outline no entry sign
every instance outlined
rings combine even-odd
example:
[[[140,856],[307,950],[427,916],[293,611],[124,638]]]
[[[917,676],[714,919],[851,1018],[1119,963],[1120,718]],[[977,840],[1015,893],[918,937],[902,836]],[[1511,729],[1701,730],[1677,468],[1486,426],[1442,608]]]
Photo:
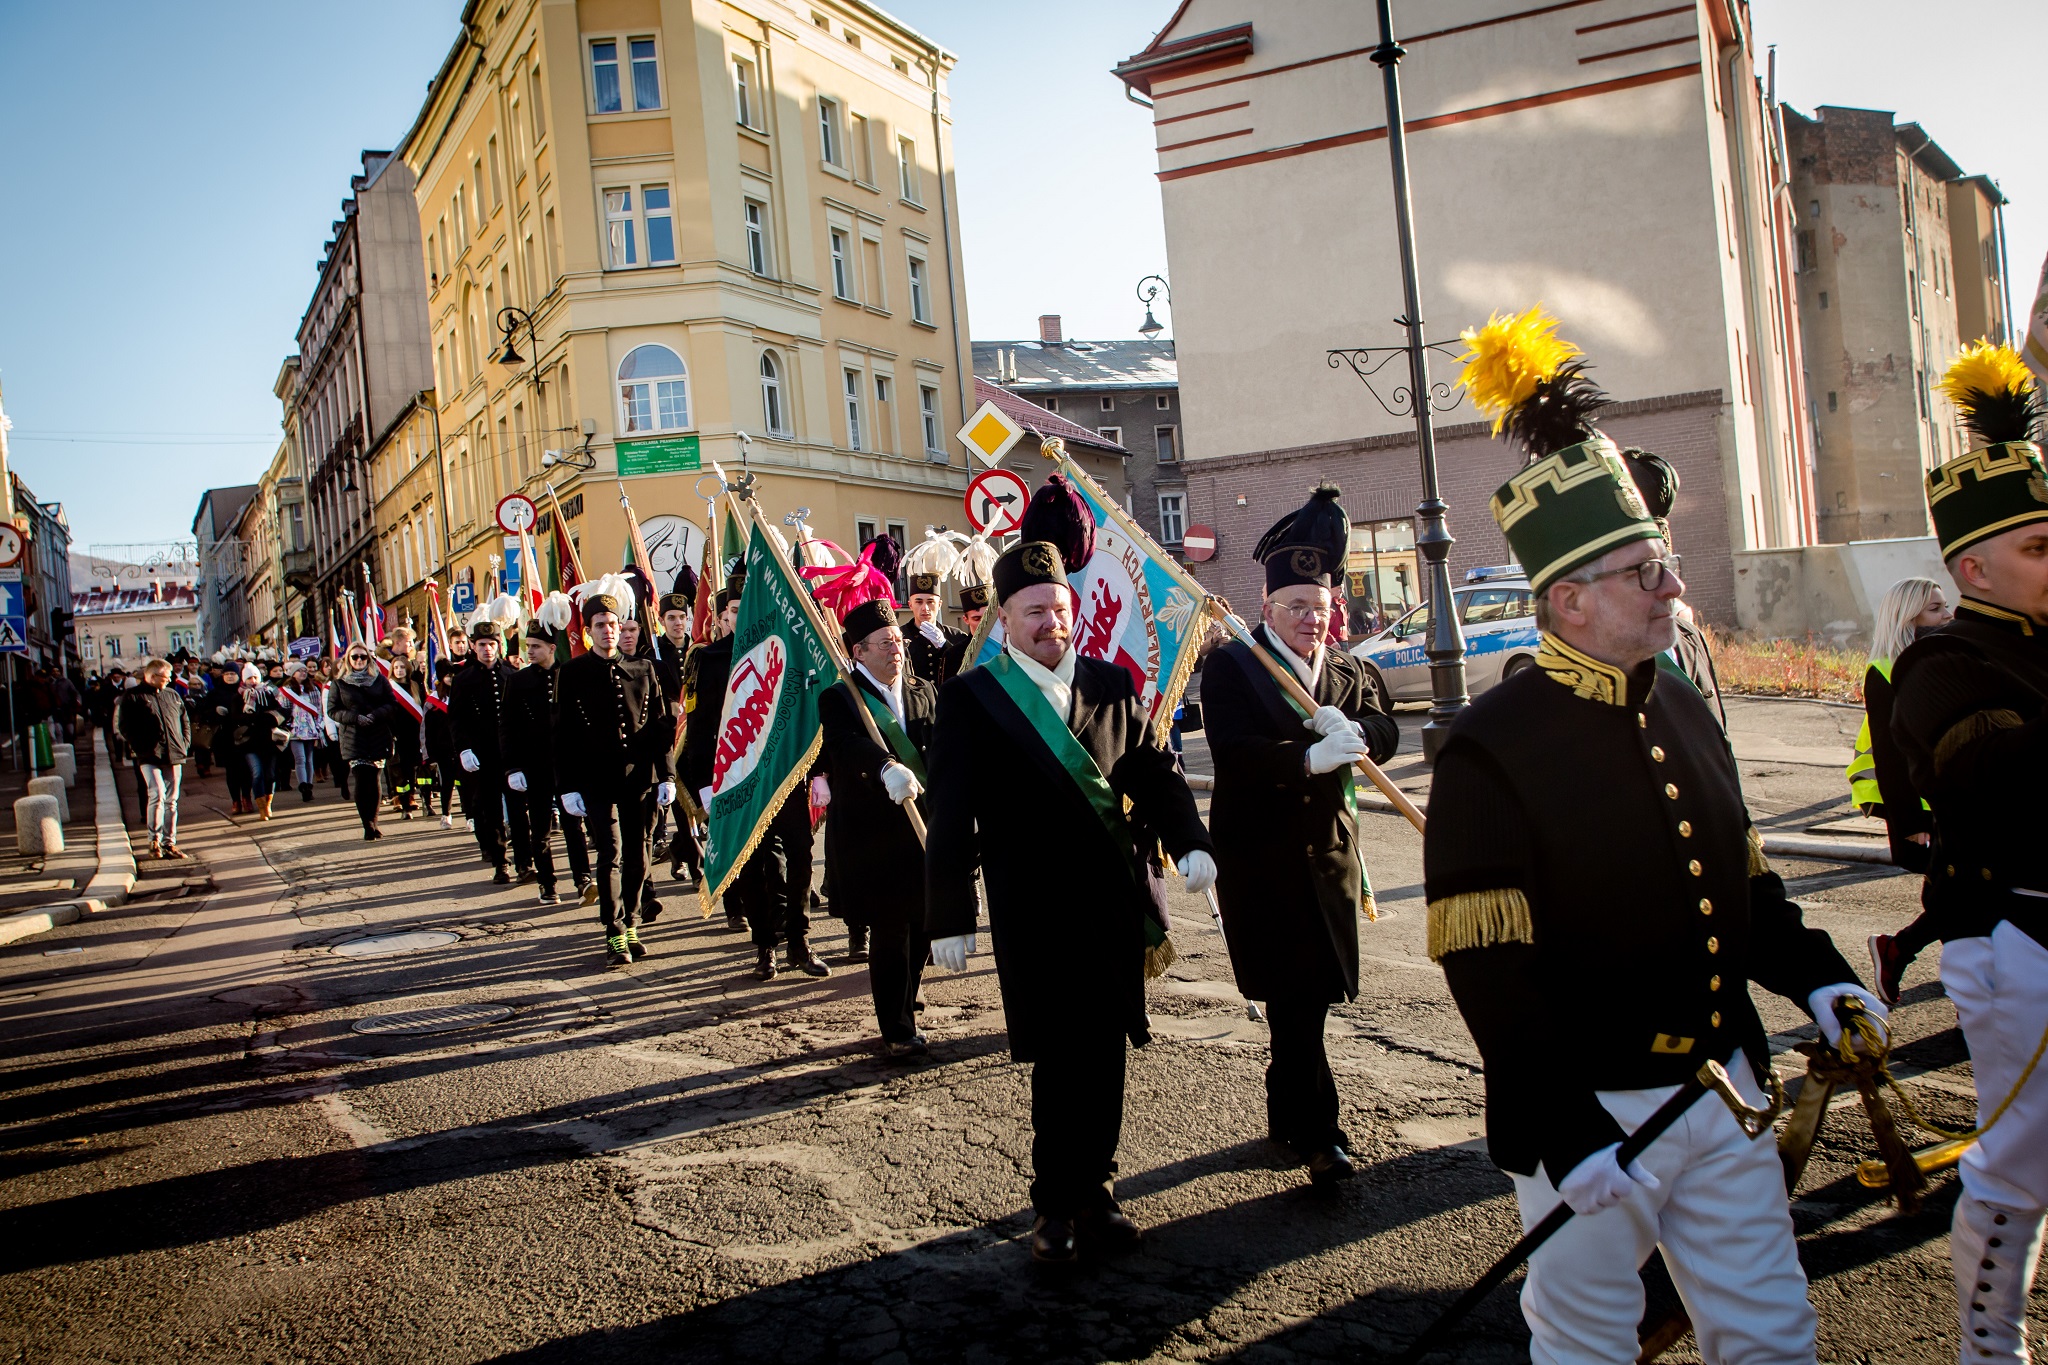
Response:
[[[993,537],[1008,534],[1017,529],[1030,497],[1029,490],[1022,477],[1008,470],[997,468],[980,473],[970,482],[965,499],[967,515],[975,530]]]
[[[1212,527],[1201,524],[1195,524],[1187,527],[1183,535],[1182,544],[1183,553],[1189,561],[1204,562],[1214,558],[1217,546],[1216,533]]]

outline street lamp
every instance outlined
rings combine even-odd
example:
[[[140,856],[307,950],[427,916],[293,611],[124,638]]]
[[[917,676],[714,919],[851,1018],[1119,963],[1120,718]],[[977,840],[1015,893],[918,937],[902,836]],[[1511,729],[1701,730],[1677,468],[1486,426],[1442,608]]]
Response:
[[[513,306],[507,306],[500,309],[495,322],[504,337],[504,347],[492,357],[496,363],[515,367],[524,363],[524,358],[517,352],[514,333],[522,326],[528,331],[530,341],[537,357],[540,349],[533,315],[526,310]]]
[[[1154,273],[1139,280],[1136,291],[1137,296],[1145,306],[1145,317],[1138,330],[1148,341],[1156,339],[1165,328],[1156,320],[1150,305],[1164,292],[1170,308],[1171,302],[1170,287],[1165,277]]]

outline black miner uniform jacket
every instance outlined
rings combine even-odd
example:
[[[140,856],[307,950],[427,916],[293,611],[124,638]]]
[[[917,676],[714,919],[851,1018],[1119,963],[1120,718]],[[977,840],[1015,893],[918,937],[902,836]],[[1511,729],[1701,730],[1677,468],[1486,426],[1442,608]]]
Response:
[[[516,672],[505,688],[504,707],[500,720],[499,750],[506,772],[521,772],[526,777],[529,792],[554,793],[553,718],[561,664],[545,668],[530,664]]]
[[[924,852],[903,809],[890,799],[879,774],[889,761],[900,761],[894,751],[871,738],[844,686],[832,686],[819,694],[818,707],[823,734],[823,752],[831,773],[831,802],[825,826],[828,864],[833,868],[832,911],[854,924],[894,923],[913,913],[915,926],[922,929],[925,883]],[[901,729],[922,760],[928,760],[937,707],[937,689],[906,671],[901,678],[904,718]],[[864,674],[854,673],[854,682],[887,706],[885,695]]]
[[[1355,998],[1359,980],[1358,922],[1363,890],[1356,815],[1346,808],[1342,773],[1308,774],[1306,752],[1319,740],[1246,644],[1231,642],[1210,653],[1203,666],[1203,717],[1216,775],[1209,820],[1219,867],[1218,897],[1239,992],[1251,1000],[1295,999],[1330,1004]],[[1371,700],[1361,663],[1339,650],[1325,647],[1313,697],[1360,722],[1372,758],[1382,761],[1398,747],[1399,727]],[[1260,627],[1260,647],[1285,668],[1284,657],[1276,652]]]
[[[1495,1162],[1510,1173],[1533,1174],[1539,1162],[1555,1183],[1590,1154],[1625,1136],[1594,1092],[1681,1084],[1709,1058],[1725,1061],[1740,1047],[1754,1067],[1768,1066],[1768,1040],[1747,989],[1751,980],[1801,1005],[1819,987],[1857,980],[1824,931],[1808,928],[1765,859],[1746,811],[1729,743],[1699,692],[1648,662],[1625,674],[1545,635],[1535,666],[1495,686],[1460,715],[1435,767],[1424,847],[1430,945],[1484,1059],[1489,1143]]]
[[[1933,809],[1934,837],[1926,894],[1944,939],[1988,935],[2004,919],[2048,947],[2048,899],[2015,891],[2048,892],[2048,840],[2043,840],[2041,782],[2048,745],[2048,633],[2017,614],[1964,596],[1952,623],[1910,645],[1894,664],[1892,732],[1910,769],[1913,784]]]
[[[689,657],[690,675],[684,721],[685,734],[681,759],[682,776],[695,801],[695,794],[711,785],[722,706],[732,664],[733,637],[728,634],[698,646]]]
[[[957,629],[935,621],[945,643],[935,646],[925,636],[921,628],[914,622],[901,627],[905,645],[905,657],[910,671],[936,688],[960,672],[971,637]]]
[[[519,671],[501,658],[488,668],[476,661],[457,670],[451,677],[449,710],[456,751],[471,750],[477,758],[482,772],[501,771],[506,768],[499,751],[499,740],[506,690]]]
[[[617,796],[642,791],[675,775],[670,757],[675,720],[666,702],[652,664],[644,660],[602,656],[592,650],[562,665],[558,682],[554,732],[557,791],[594,796]]]
[[[933,939],[975,932],[978,908],[973,872],[982,868],[1012,1056],[1026,1063],[1120,1033],[1147,1042],[1143,991],[1144,922],[1155,900],[1156,866],[1139,883],[1128,848],[1118,848],[1081,791],[989,670],[976,667],[941,687],[928,784],[927,929]],[[1154,739],[1129,673],[1115,665],[1077,656],[1069,728],[1116,794],[1130,800],[1132,842],[1149,857],[1161,841],[1174,858],[1214,847],[1170,752]]]
[[[685,682],[685,671],[689,649],[688,643],[678,646],[668,639],[665,633],[657,633],[653,639],[652,652],[648,657],[656,669],[665,695],[672,704],[682,699]]]

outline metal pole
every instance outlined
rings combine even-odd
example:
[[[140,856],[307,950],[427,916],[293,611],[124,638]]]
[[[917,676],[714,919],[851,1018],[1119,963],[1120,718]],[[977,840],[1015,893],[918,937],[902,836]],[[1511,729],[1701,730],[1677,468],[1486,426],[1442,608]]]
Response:
[[[1422,499],[1416,510],[1423,526],[1415,545],[1428,566],[1429,597],[1433,605],[1429,638],[1424,651],[1430,662],[1432,697],[1430,717],[1421,734],[1424,761],[1433,761],[1448,736],[1450,725],[1468,701],[1464,668],[1465,644],[1452,602],[1448,555],[1453,540],[1446,523],[1447,506],[1440,496],[1431,409],[1428,360],[1419,294],[1398,64],[1407,53],[1392,37],[1391,0],[1377,0],[1380,42],[1370,55],[1382,69],[1395,209],[1404,286],[1405,325],[1408,332],[1411,400],[1419,445]]]

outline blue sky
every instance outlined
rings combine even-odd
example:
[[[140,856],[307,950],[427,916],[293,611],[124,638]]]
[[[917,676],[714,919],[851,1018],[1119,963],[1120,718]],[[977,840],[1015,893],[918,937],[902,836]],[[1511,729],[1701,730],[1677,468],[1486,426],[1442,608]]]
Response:
[[[454,35],[460,0],[353,0],[348,6],[219,0],[187,5],[111,0],[94,9],[93,41],[81,43],[72,6],[0,0],[0,381],[13,422],[12,464],[40,497],[65,502],[78,547],[183,539],[204,487],[253,481],[276,448],[279,409],[269,390],[315,281],[318,256],[364,147],[390,147],[403,135]],[[1031,337],[1039,312],[1062,313],[1070,336],[1132,336],[1143,313],[1132,286],[1166,262],[1149,118],[1106,72],[1172,14],[1175,0],[1041,0],[1029,6],[966,0],[895,0],[886,7],[961,56],[953,87],[970,323],[977,338]],[[2026,57],[2048,50],[2048,7],[2035,0],[1953,0],[1936,11],[1910,0],[1756,0],[1758,41],[1780,45],[1780,96],[1804,110],[1823,103],[1888,108],[1922,123],[1966,170],[1995,175],[2006,188],[2015,304],[2024,310],[2048,247],[2048,164],[2026,111],[2032,92]],[[1397,16],[1425,12],[1422,0],[1396,0]]]

